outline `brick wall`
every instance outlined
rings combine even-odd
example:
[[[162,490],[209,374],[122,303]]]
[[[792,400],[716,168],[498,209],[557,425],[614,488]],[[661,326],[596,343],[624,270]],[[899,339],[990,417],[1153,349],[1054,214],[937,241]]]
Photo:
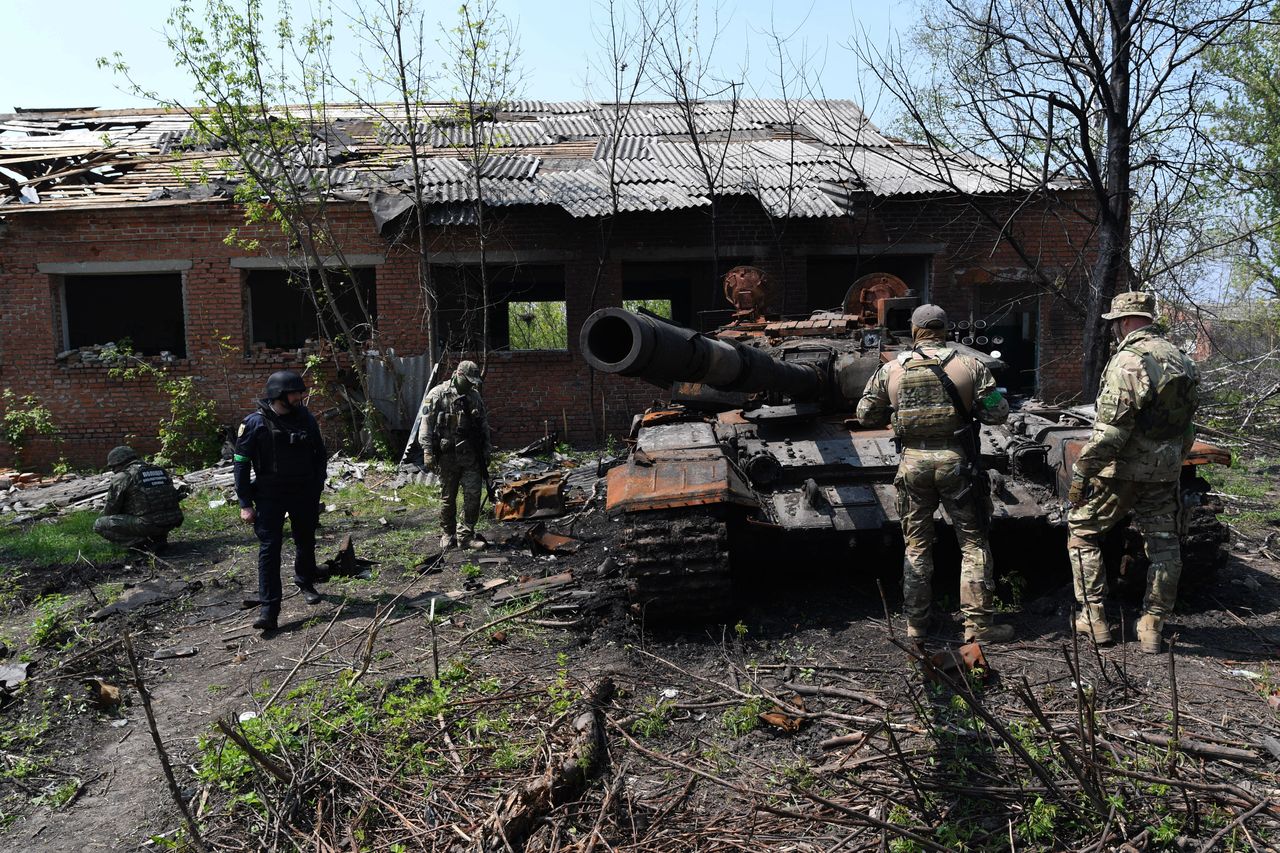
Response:
[[[156,261],[191,262],[183,274],[187,357],[170,367],[175,375],[192,375],[229,426],[253,406],[270,371],[302,368],[307,354],[293,351],[246,356],[247,324],[242,270],[231,263],[251,253],[224,241],[235,226],[241,239],[260,239],[263,254],[284,254],[267,233],[246,229],[235,207],[222,202],[67,212],[24,210],[0,221],[0,387],[35,396],[51,409],[60,430],[59,441],[35,440],[26,453],[27,464],[46,465],[60,456],[81,465],[100,465],[108,448],[127,440],[146,452],[155,448],[156,423],[166,415],[166,404],[150,381],[112,379],[104,366],[59,364],[54,356],[64,348],[58,276],[40,271],[40,264]],[[491,353],[485,390],[498,447],[520,446],[553,428],[579,443],[593,440],[602,414],[609,432],[624,432],[633,414],[663,394],[639,381],[591,375],[577,352],[577,333],[590,310],[621,301],[623,263],[676,258],[687,264],[709,255],[711,216],[701,210],[621,215],[613,225],[610,258],[600,263],[600,222],[574,219],[556,207],[500,210],[488,248],[502,253],[552,252],[565,270],[570,352]],[[990,226],[960,201],[932,198],[875,202],[859,215],[838,219],[771,221],[752,200],[729,198],[717,205],[716,234],[723,254],[751,248],[751,259],[782,283],[782,311],[806,312],[806,257],[828,253],[891,253],[925,245],[932,256],[930,297],[951,311],[966,316],[981,287],[992,282],[1022,281],[1034,292],[1023,261],[1006,242],[993,245]],[[335,231],[346,253],[386,255],[375,278],[380,331],[371,344],[404,355],[423,353],[426,344],[414,249],[392,246],[376,232],[367,206],[331,205]],[[1047,204],[1021,212],[1016,229],[1036,264],[1055,274],[1068,297],[1084,285],[1078,256],[1088,231]],[[1066,397],[1079,390],[1080,320],[1065,299],[1047,295],[1039,301],[1040,391],[1047,397]],[[470,229],[440,227],[432,230],[431,252],[474,252],[478,247]],[[710,274],[699,304],[721,308],[718,283]],[[312,408],[327,409],[331,402],[317,397]],[[1000,205],[994,202],[992,221],[1002,221]],[[147,322],[146,305],[139,305],[139,322]]]

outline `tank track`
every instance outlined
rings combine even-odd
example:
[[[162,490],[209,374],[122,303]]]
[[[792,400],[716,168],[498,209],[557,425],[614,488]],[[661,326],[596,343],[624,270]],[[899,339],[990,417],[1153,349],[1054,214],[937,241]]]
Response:
[[[1183,577],[1187,582],[1195,583],[1212,577],[1226,563],[1227,553],[1226,547],[1229,541],[1229,529],[1216,515],[1223,510],[1220,505],[1208,503],[1187,509],[1187,528],[1181,540],[1183,567]]]
[[[720,518],[678,512],[643,513],[628,519],[622,542],[622,572],[633,614],[648,621],[706,621],[727,612],[731,606],[733,591],[728,546],[728,524]]]

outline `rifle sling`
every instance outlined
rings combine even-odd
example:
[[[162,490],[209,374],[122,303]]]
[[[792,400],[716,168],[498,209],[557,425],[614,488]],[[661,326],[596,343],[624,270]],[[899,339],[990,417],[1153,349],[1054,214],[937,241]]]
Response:
[[[953,381],[939,364],[926,365],[938,379],[947,393],[961,421],[966,424],[965,431],[971,430],[975,422],[970,412],[965,406],[958,389]],[[971,465],[976,469],[980,466],[979,450],[976,441],[961,441],[962,445]]]

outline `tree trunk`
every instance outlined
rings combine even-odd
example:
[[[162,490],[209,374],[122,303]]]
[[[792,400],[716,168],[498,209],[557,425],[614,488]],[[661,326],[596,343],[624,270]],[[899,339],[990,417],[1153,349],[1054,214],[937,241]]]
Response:
[[[1129,272],[1131,171],[1130,166],[1132,131],[1130,112],[1131,38],[1131,0],[1106,0],[1111,17],[1111,61],[1106,82],[1111,104],[1106,105],[1105,178],[1106,202],[1099,212],[1098,255],[1093,267],[1087,300],[1087,315],[1083,345],[1083,391],[1086,397],[1092,398],[1096,393],[1108,355],[1109,337],[1106,322],[1100,317],[1115,294],[1131,288]]]

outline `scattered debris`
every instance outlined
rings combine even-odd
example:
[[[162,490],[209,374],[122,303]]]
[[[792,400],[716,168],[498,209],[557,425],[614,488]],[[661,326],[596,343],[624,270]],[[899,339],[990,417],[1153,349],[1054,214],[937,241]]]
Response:
[[[567,474],[557,471],[551,472],[499,483],[497,487],[497,499],[494,509],[496,518],[500,521],[528,518],[542,518],[562,515],[565,511],[565,495]]]
[[[195,656],[198,652],[198,648],[194,646],[187,646],[156,650],[152,656],[152,660],[162,660]]]
[[[372,576],[370,567],[378,565],[377,561],[356,557],[352,537],[348,533],[343,539],[335,556],[321,563],[320,581],[324,581],[334,577],[350,577],[364,579],[368,579]]]
[[[90,621],[99,622],[113,615],[129,613],[146,606],[171,600],[186,592],[198,590],[202,585],[199,581],[190,583],[155,581],[146,581],[126,591],[122,598],[97,610],[88,617]]]
[[[572,585],[576,582],[572,571],[567,571],[562,573],[542,578],[522,578],[513,588],[500,590],[493,598],[494,604],[503,604],[510,603],[534,594],[555,590]]]
[[[961,646],[957,649],[949,649],[935,653],[929,659],[931,666],[949,677],[967,671],[977,677],[982,683],[986,683],[993,674],[986,659],[982,648],[979,643],[973,642]]]
[[[110,710],[120,705],[122,698],[120,688],[95,677],[86,679],[86,683],[90,689],[90,698],[100,710]]]
[[[776,703],[770,711],[759,714],[759,719],[763,722],[788,734],[793,734],[799,731],[807,720],[801,716],[795,716],[793,712],[797,710],[803,713],[806,710],[802,696],[796,695],[784,705]]]
[[[540,522],[528,530],[525,535],[525,539],[535,552],[554,554],[560,553],[569,554],[576,553],[582,545],[581,541],[565,536],[549,532],[546,527],[545,523]]]

